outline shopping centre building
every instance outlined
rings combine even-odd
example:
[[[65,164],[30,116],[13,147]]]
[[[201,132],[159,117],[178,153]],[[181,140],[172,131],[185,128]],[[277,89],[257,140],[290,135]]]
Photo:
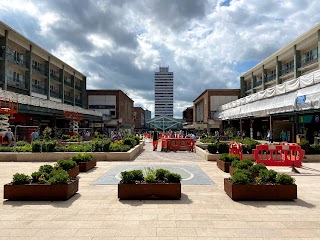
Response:
[[[2,22],[0,23],[0,111],[0,133],[5,131],[10,126],[20,126],[18,135],[18,140],[28,138],[31,129],[23,126],[39,126],[41,129],[47,126],[52,127],[75,131],[80,127],[84,127],[89,126],[90,121],[102,121],[102,114],[96,111],[87,110],[86,83],[86,76],[40,47]]]
[[[283,129],[287,134],[289,141],[294,142],[298,142],[305,138],[311,142],[315,141],[317,136],[320,131],[320,64],[319,59],[320,33],[320,24],[318,24],[311,29],[255,66],[240,77],[240,90],[241,98],[221,106],[215,114],[213,118],[223,120],[223,128],[233,127],[238,128],[241,132],[245,132],[246,136],[255,138],[258,131],[265,137],[268,129],[272,129],[275,141],[280,140],[280,133]]]

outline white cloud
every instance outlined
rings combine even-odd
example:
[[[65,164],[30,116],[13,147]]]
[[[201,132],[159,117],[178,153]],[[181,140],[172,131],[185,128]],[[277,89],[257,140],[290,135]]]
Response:
[[[34,0],[1,0],[0,5],[0,18],[5,19],[5,23],[23,33],[27,32],[29,37],[39,39],[45,48],[72,66],[87,74],[88,86],[92,88],[122,88],[139,105],[154,111],[153,82],[153,73],[159,65],[169,66],[175,77],[175,116],[180,118],[183,109],[192,105],[192,101],[206,89],[221,88],[239,88],[239,76],[256,62],[261,61],[306,31],[320,21],[320,0],[273,0],[267,1],[245,0],[218,0],[204,1],[154,0],[109,1],[47,0],[38,1]],[[24,16],[25,23],[19,22],[20,16]],[[38,27],[31,23],[38,22]]]

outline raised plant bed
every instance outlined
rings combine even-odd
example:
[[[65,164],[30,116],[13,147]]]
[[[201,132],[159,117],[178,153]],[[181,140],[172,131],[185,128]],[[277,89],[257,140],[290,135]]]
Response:
[[[232,184],[227,177],[224,180],[224,189],[226,193],[231,199],[236,200],[277,200],[277,201],[297,199],[297,184],[284,185],[268,184],[264,185],[250,184]]]
[[[180,199],[181,197],[181,183],[147,183],[131,184],[119,183],[118,186],[118,198],[122,200],[139,199],[137,200],[146,199]]]
[[[79,165],[77,165],[77,166],[71,169],[70,169],[67,171],[69,175],[69,178],[75,178],[79,173]]]
[[[80,173],[81,172],[86,172],[95,167],[97,162],[97,160],[95,159],[93,159],[87,162],[79,162],[78,164]]]
[[[66,184],[51,185],[49,184],[32,184],[14,185],[11,183],[4,185],[4,199],[13,200],[23,201],[27,200],[34,201],[61,201],[66,200],[70,198],[75,195],[78,190],[79,186],[79,178],[71,180]]]
[[[232,176],[234,172],[235,172],[237,168],[233,167],[230,165],[229,168],[229,172],[231,176]]]
[[[226,162],[222,161],[219,159],[217,159],[217,164],[218,168],[219,168],[223,171],[227,173],[229,173],[229,169],[231,164],[230,162]]]

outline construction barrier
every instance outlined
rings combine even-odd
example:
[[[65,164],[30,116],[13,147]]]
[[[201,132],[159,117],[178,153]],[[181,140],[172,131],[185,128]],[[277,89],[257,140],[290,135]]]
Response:
[[[231,154],[235,156],[239,157],[240,161],[241,160],[243,159],[242,144],[237,142],[230,142],[229,145],[229,154]]]
[[[274,145],[263,144],[261,145],[256,146],[256,149],[253,149],[253,155],[256,161],[256,163],[262,163],[266,165],[267,166],[293,166],[298,167],[302,166],[302,161],[304,157],[305,153],[304,150],[302,150],[300,146],[296,144],[290,144]]]
[[[168,139],[166,138],[162,138],[161,141],[161,151],[168,151],[169,150],[168,147]]]
[[[189,138],[168,138],[167,140],[166,138],[167,145],[167,149],[171,151],[193,151],[195,146],[195,142],[193,139]]]

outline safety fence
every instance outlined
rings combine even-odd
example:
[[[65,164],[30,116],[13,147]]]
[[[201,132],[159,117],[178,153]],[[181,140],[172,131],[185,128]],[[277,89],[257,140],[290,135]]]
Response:
[[[302,166],[302,161],[304,157],[305,153],[304,150],[302,150],[300,146],[296,144],[282,143],[280,145],[266,144],[264,144],[256,146],[256,149],[253,149],[253,155],[255,159],[257,164],[262,163],[266,165],[267,166],[293,166],[298,167]]]

